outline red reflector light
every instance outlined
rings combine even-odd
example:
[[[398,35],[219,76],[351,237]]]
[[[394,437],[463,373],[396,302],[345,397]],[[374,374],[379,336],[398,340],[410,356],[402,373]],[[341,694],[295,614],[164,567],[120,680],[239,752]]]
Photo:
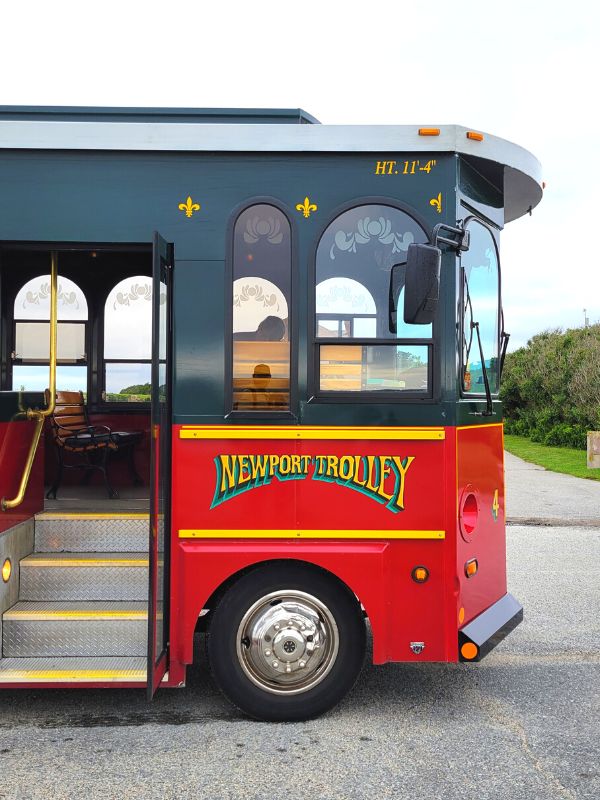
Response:
[[[459,508],[459,523],[462,536],[465,541],[471,541],[477,528],[479,513],[479,506],[477,497],[471,486],[467,486],[464,491],[461,498]]]

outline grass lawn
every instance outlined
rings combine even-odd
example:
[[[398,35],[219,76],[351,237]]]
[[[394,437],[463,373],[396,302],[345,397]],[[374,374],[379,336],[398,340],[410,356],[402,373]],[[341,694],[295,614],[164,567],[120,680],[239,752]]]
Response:
[[[514,455],[519,457],[526,461],[539,465],[549,470],[589,479],[600,481],[600,469],[588,469],[586,465],[586,451],[563,447],[548,446],[534,442],[524,437],[512,435],[505,435],[504,441],[506,450]]]

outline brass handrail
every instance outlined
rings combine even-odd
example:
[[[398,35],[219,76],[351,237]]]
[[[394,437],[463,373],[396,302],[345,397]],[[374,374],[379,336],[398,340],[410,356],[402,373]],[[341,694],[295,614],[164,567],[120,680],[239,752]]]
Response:
[[[54,412],[56,399],[56,373],[57,351],[57,287],[58,255],[56,251],[51,252],[51,267],[50,324],[49,389],[48,405],[44,410],[29,409],[25,412],[27,419],[36,421],[34,432],[17,494],[13,499],[9,500],[3,497],[0,502],[0,509],[4,511],[15,508],[23,502],[29,481],[31,472],[44,425],[44,420]]]

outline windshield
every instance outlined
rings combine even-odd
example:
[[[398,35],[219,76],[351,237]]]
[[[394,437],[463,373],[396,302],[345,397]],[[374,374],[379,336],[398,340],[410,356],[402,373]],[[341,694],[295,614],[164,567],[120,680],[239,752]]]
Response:
[[[461,261],[463,280],[463,333],[462,356],[462,388],[464,393],[485,394],[485,379],[476,327],[478,322],[484,362],[491,392],[495,394],[498,390],[499,375],[498,369],[499,337],[499,268],[496,245],[491,231],[479,222],[472,220],[466,225],[471,234],[469,250],[463,254]]]

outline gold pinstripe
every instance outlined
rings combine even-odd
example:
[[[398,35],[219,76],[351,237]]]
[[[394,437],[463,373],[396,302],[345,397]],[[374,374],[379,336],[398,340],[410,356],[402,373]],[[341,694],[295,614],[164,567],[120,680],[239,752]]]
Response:
[[[185,426],[180,429],[179,435],[180,439],[225,439],[310,440],[408,440],[444,440],[445,432],[443,428],[397,428],[337,427],[259,426],[230,426]]]
[[[346,539],[445,539],[445,531],[441,530],[304,530],[291,529],[283,530],[250,530],[206,529],[179,529],[179,538],[183,539],[234,538],[265,538],[269,539],[278,538]]]

